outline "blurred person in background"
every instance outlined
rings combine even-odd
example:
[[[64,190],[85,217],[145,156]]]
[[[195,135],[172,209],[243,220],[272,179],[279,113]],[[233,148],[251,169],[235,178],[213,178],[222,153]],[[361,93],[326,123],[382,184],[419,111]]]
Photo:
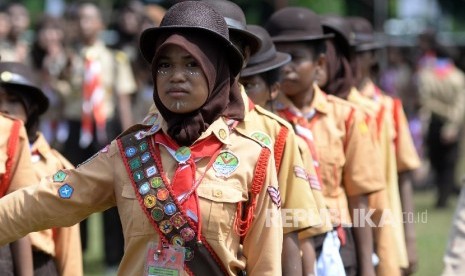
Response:
[[[121,51],[109,49],[101,38],[101,34],[105,26],[100,9],[94,3],[84,2],[69,12],[76,12],[79,31],[78,43],[70,45],[72,53],[68,64],[59,79],[62,84],[59,91],[64,100],[63,113],[63,120],[67,123],[59,130],[64,140],[62,154],[74,165],[82,163],[106,145],[124,129],[128,128],[132,124],[131,101],[131,95],[136,91],[136,86],[128,57]],[[112,207],[103,214],[105,264],[111,272],[119,263],[123,254],[123,237],[117,209]],[[85,221],[81,226],[83,249],[87,249],[87,227]]]
[[[445,49],[438,42],[434,31],[426,31],[418,37],[419,48],[421,56],[417,63],[416,81],[421,105],[420,114],[426,128],[425,144],[428,157],[435,176],[434,181],[437,188],[436,208],[446,208],[449,196],[456,190],[455,171],[459,156],[459,143],[465,117],[465,75],[454,63]]]
[[[11,28],[8,37],[9,44],[10,48],[13,52],[13,56],[9,57],[8,56],[2,57],[2,61],[7,61],[28,62],[30,48],[29,43],[27,40],[26,33],[29,27],[30,23],[30,16],[28,11],[24,5],[18,2],[13,2],[7,6],[7,11],[10,18]]]
[[[9,35],[11,30],[11,26],[10,17],[5,7],[4,6],[0,6],[0,52],[2,56],[3,60],[10,60],[14,59],[15,55],[14,51],[9,40]]]

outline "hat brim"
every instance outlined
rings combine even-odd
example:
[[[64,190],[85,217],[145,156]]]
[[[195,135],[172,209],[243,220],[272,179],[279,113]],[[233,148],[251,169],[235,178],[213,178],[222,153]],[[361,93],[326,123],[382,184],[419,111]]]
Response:
[[[208,29],[200,27],[176,26],[164,26],[162,27],[157,27],[146,29],[141,35],[139,44],[142,55],[147,62],[151,63],[155,55],[156,48],[155,47],[157,41],[160,36],[169,33],[173,33],[177,32],[182,33],[188,33],[197,32],[205,36],[205,39],[216,39],[220,44],[219,46],[223,49],[228,58],[231,70],[234,75],[238,75],[242,68],[243,62],[243,57],[241,53],[231,42],[220,35]]]
[[[32,98],[34,103],[38,105],[38,115],[40,115],[46,112],[49,106],[49,99],[45,95],[42,90],[34,86],[29,85],[21,83],[11,82],[0,82],[0,84],[7,88],[10,87],[19,89],[20,93],[27,96]],[[28,92],[24,91],[26,90],[30,91]]]
[[[264,62],[248,66],[241,71],[241,77],[246,77],[258,74],[272,70],[280,67],[290,62],[292,57],[288,54],[277,52],[275,58],[271,60]]]
[[[312,35],[291,34],[287,34],[289,35],[280,35],[272,37],[272,41],[276,43],[277,42],[291,42],[306,41],[321,40],[333,38],[335,36],[332,34]]]
[[[373,42],[371,43],[367,43],[357,44],[355,47],[355,51],[358,52],[368,51],[372,50],[376,50],[381,49],[385,47],[385,45],[379,42]]]
[[[245,40],[248,47],[249,46],[250,48],[250,55],[257,53],[261,46],[261,41],[258,37],[246,30],[242,30],[234,28],[229,28],[230,37],[235,36],[235,37],[239,37]]]

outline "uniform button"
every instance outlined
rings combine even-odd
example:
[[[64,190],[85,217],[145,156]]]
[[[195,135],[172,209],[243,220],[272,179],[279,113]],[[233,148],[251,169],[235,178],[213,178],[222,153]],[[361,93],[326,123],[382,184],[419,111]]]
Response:
[[[222,196],[222,191],[220,190],[215,190],[214,193],[214,197],[221,198]]]

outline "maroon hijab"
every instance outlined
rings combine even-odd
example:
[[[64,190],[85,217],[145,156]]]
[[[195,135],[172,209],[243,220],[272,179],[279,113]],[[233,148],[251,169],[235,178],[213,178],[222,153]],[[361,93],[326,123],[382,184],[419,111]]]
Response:
[[[213,122],[221,116],[224,116],[230,119],[243,120],[244,116],[244,104],[241,97],[239,86],[235,80],[235,76],[230,72],[229,65],[227,58],[223,55],[221,50],[210,40],[195,34],[177,33],[165,37],[161,37],[157,42],[157,49],[152,64],[152,68],[154,84],[154,92],[153,96],[155,104],[157,108],[168,125],[168,135],[176,141],[179,145],[188,146],[192,144]],[[174,113],[168,110],[162,103],[156,89],[156,74],[157,62],[160,52],[166,45],[176,45],[187,51],[199,64],[207,79],[209,95],[203,106],[192,112],[185,114]]]
[[[349,62],[347,58],[339,51],[337,49],[333,41],[327,39],[326,44],[326,49],[327,71],[328,76],[327,83],[323,87],[323,89],[326,93],[331,94],[344,99],[348,99],[347,98],[353,85],[353,75],[351,67]]]

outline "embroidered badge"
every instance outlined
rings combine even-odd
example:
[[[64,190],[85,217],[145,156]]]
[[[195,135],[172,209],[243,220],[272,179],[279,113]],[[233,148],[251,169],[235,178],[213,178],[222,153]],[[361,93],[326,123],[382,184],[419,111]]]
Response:
[[[58,193],[60,197],[60,198],[65,199],[70,199],[75,189],[68,184],[64,184],[58,189]]]
[[[176,235],[174,235],[171,239],[171,244],[182,247],[183,245],[184,247],[184,240],[180,237],[182,236]]]
[[[109,150],[110,145],[106,145],[103,149],[100,150],[101,153],[107,153]]]
[[[142,163],[145,163],[150,160],[150,156],[151,157],[149,152],[144,152],[146,153],[142,154],[141,159]]]
[[[270,195],[272,202],[276,205],[278,209],[281,207],[281,199],[279,190],[275,187],[273,186],[269,186],[267,189],[269,195]]]
[[[307,173],[304,168],[298,166],[294,166],[294,172],[296,177],[306,180],[308,180],[307,177]]]
[[[174,214],[177,210],[177,209],[174,203],[169,203],[164,206],[164,211],[166,214],[170,216]]]
[[[150,187],[148,183],[149,182],[146,182],[142,184],[139,188],[139,192],[141,195],[145,195],[146,194],[150,191]]]
[[[170,218],[170,221],[176,229],[178,229],[182,227],[186,222],[186,221],[182,215],[182,214],[178,212]]]
[[[189,159],[191,155],[191,151],[189,147],[179,147],[181,148],[177,149],[174,155],[175,160],[179,163],[184,163]]]
[[[133,174],[133,178],[135,181],[139,181],[143,179],[144,177],[143,172],[139,170],[137,172],[136,170]]]
[[[132,171],[133,170],[134,170],[141,167],[142,165],[142,163],[140,159],[138,158],[140,157],[135,157],[135,158],[129,161],[129,165]]]
[[[149,194],[144,197],[144,206],[147,208],[151,208],[155,206],[156,202],[156,197],[153,195]]]
[[[218,177],[222,177],[226,178],[230,176],[237,168],[239,164],[239,160],[238,157],[231,152],[229,151],[222,151],[217,157],[214,162],[212,166],[216,173],[217,178]]]
[[[158,207],[156,207],[152,210],[151,215],[154,220],[158,222],[162,220],[164,216],[164,213],[162,209]]]
[[[137,149],[135,147],[131,146],[129,148],[128,146],[125,150],[125,153],[126,157],[130,158],[134,156],[137,152]]]
[[[145,172],[146,172],[146,174],[147,178],[148,178],[156,174],[157,172],[157,168],[153,165],[149,167],[148,167]]]
[[[160,125],[158,124],[154,124],[145,135],[145,136],[152,135],[158,131],[160,127]]]
[[[161,221],[159,224],[160,231],[165,234],[166,234],[170,233],[173,229],[173,227],[169,220],[163,220],[165,221]]]
[[[162,189],[157,190],[157,199],[161,201],[165,201],[168,197],[169,196],[169,192],[166,188],[162,188]]]
[[[317,190],[321,190],[321,186],[319,181],[317,177],[313,175],[309,175],[308,177],[311,188]]]
[[[145,138],[146,134],[146,132],[144,131],[141,131],[137,132],[134,136],[137,140],[141,140],[141,139]]]
[[[185,247],[185,261],[191,261],[194,257],[194,252],[191,248],[187,247]]]
[[[268,147],[270,147],[272,144],[272,140],[270,137],[270,136],[263,132],[257,131],[250,134],[251,137],[259,142],[264,145]]]
[[[66,179],[67,175],[64,171],[60,170],[56,172],[53,176],[53,181],[56,182],[62,182]]]
[[[144,119],[142,123],[145,125],[151,125],[155,124],[155,123],[157,120],[159,116],[159,114],[157,113],[153,113],[155,114],[150,115],[145,118]]]
[[[195,233],[194,230],[188,227],[185,228],[180,231],[180,233],[181,235],[185,242],[190,241],[195,237]]]
[[[150,179],[150,184],[152,188],[158,188],[162,185],[163,181],[162,183],[162,178],[157,176],[158,177],[154,177]]]
[[[147,141],[146,143],[145,141],[140,144],[139,145],[139,150],[142,152],[146,151],[148,147]]]

